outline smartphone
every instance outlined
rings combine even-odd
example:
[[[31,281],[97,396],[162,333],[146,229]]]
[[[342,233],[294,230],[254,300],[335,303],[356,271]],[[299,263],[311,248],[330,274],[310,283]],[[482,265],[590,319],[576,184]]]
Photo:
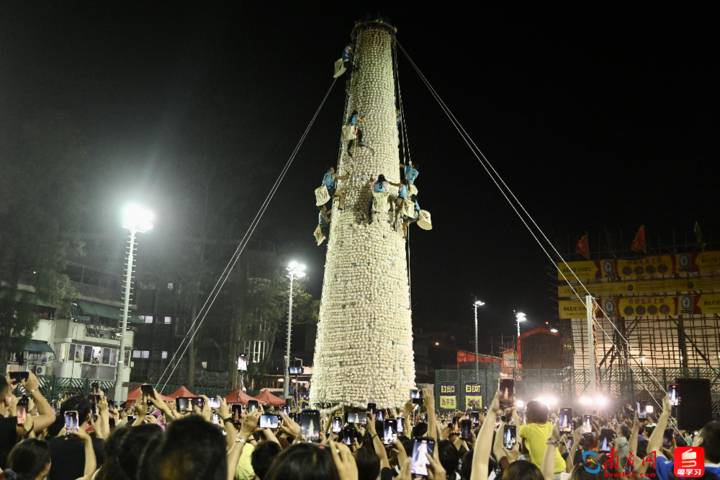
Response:
[[[637,401],[636,403],[637,409],[637,413],[638,419],[643,420],[647,419],[647,401]]]
[[[126,417],[127,423],[127,425],[133,425],[135,422],[137,417],[133,415],[129,415]]]
[[[65,411],[65,422],[66,436],[70,436],[72,432],[77,432],[79,427],[78,418],[78,411]]]
[[[384,421],[385,419],[385,411],[383,410],[377,410],[375,417],[376,421]]]
[[[176,407],[179,412],[192,412],[192,406],[189,397],[177,397],[176,400]]]
[[[222,420],[217,412],[213,412],[212,417],[212,423],[219,426],[222,426]]]
[[[90,398],[91,404],[97,405],[99,402],[101,397],[99,396],[101,395],[91,395]]]
[[[343,428],[342,433],[343,443],[348,446],[352,446],[355,436],[355,431],[354,427],[350,426]]]
[[[99,395],[99,382],[94,382],[91,384],[92,390],[92,394],[95,395]]]
[[[435,447],[435,441],[430,438],[415,438],[413,445],[411,467],[411,475],[426,477],[428,476],[427,464],[429,463],[425,454],[433,456]]]
[[[411,391],[411,398],[413,403],[416,404],[421,404],[423,400],[422,391],[421,389],[414,389],[412,390]]]
[[[59,410],[59,404],[57,400],[54,400],[50,402],[50,404],[53,410],[55,415],[57,415]]]
[[[479,412],[475,411],[472,411],[470,415],[473,427],[475,427],[479,426]]]
[[[283,413],[287,415],[289,414],[289,407],[287,406],[282,406],[281,409],[281,413]]]
[[[368,411],[374,414],[377,410],[376,405],[375,403],[368,403],[366,411]]]
[[[453,417],[452,422],[452,432],[457,433],[459,433],[460,429],[460,417]]]
[[[16,407],[17,425],[21,426],[24,425],[27,417],[28,411],[28,407],[25,403],[25,405],[18,403]]]
[[[471,440],[472,438],[472,420],[468,419],[466,419],[461,421],[461,433],[460,438],[463,440]]]
[[[260,416],[259,427],[264,428],[277,429],[279,426],[279,420],[277,415],[264,414]]]
[[[110,428],[114,428],[116,427],[115,418],[109,418],[109,426]]]
[[[242,405],[237,404],[233,404],[231,408],[232,408],[232,417],[234,422],[237,422],[241,421],[242,415]]]
[[[367,424],[367,413],[349,412],[347,414],[347,423]]]
[[[248,413],[250,413],[256,410],[258,410],[258,406],[259,404],[257,400],[249,400],[248,403],[248,410],[247,408]]]
[[[672,447],[672,444],[674,432],[672,428],[669,428],[664,430],[663,439],[663,446],[664,448],[668,448]]]
[[[147,397],[154,398],[154,394],[152,385],[148,384],[142,384],[141,387],[141,392],[144,397]]]
[[[239,356],[238,354],[237,364],[237,368],[238,372],[247,372],[248,362],[248,358],[247,354],[240,354]]]
[[[583,417],[582,432],[584,434],[590,434],[592,431],[592,416],[590,415],[584,415]]]
[[[295,412],[292,412],[288,414],[289,417],[297,422],[298,416],[299,415]]]
[[[199,397],[193,397],[189,399],[191,400],[192,407],[197,407],[201,410],[204,408],[205,402],[203,398]],[[190,410],[194,410],[194,408]]]
[[[559,433],[572,433],[572,424],[573,412],[572,408],[561,408],[559,418]]]
[[[668,392],[670,399],[670,405],[673,407],[677,407],[679,404],[679,385],[677,384],[672,384],[668,385]]]
[[[514,379],[501,379],[500,382],[500,397],[499,401],[500,405],[500,408],[505,409],[509,408],[514,407],[515,403],[514,392]]]
[[[611,453],[612,443],[615,437],[615,432],[610,429],[602,429],[600,435],[598,446],[598,453]]]
[[[210,397],[208,401],[209,403],[209,407],[212,409],[219,409],[221,404],[220,399],[219,397]]]
[[[512,449],[515,445],[517,440],[517,427],[514,425],[507,425],[507,423],[504,427],[503,436],[503,441],[504,447],[508,450]]]
[[[342,430],[342,418],[337,416],[332,418],[332,432],[336,434],[339,434]]]
[[[96,403],[91,403],[91,408],[92,418],[95,423],[98,419],[98,407]]]
[[[114,400],[108,400],[108,405],[109,409],[115,410],[115,404]]]
[[[397,427],[398,423],[397,419],[391,419],[389,418],[384,420],[384,444],[388,445],[393,443],[397,439],[398,431]]]
[[[29,372],[9,372],[9,376],[12,382],[15,383],[21,384],[22,380],[28,381],[29,377]]]
[[[319,443],[320,439],[320,417],[319,410],[303,410],[301,420],[301,434],[308,442]]]

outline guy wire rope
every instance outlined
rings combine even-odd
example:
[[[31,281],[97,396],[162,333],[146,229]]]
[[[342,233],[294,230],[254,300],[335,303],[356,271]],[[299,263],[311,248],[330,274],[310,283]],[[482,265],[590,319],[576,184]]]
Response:
[[[514,194],[494,168],[460,123],[455,117],[399,42],[397,44],[418,74],[451,122],[495,184],[541,248],[579,299],[583,300],[564,274],[557,266],[548,252],[495,178],[499,179],[502,184],[557,255],[562,261],[585,291],[590,294],[585,285],[569,267],[564,259]],[[628,346],[631,353],[631,358],[637,356],[632,353],[633,347],[610,319],[607,314],[594,298],[593,302],[601,312],[602,311],[608,321],[618,333],[620,337]],[[664,391],[662,385],[646,365],[633,358],[640,368],[646,370],[649,375],[660,389]],[[593,314],[593,319],[614,346],[614,341]],[[629,366],[633,370],[631,362],[623,355]],[[641,384],[647,389],[645,383],[640,379]],[[660,406],[659,402],[653,397],[656,404]],[[617,352],[622,350],[616,348]],[[490,169],[495,175],[491,174]]]
[[[249,240],[263,216],[272,199],[293,161],[326,101],[337,80],[335,77],[330,86],[292,153],[249,227],[215,285],[189,329],[157,383],[161,383],[168,369],[172,364],[184,343],[185,347],[161,389],[165,387],[180,363],[187,349],[202,325],[210,309],[222,289]],[[200,320],[198,327],[194,328],[199,318]],[[189,335],[189,341],[185,342]]]

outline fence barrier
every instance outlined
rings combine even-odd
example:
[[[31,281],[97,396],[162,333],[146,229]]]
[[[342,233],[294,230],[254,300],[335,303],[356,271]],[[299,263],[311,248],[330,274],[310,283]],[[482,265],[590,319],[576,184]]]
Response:
[[[436,405],[440,406],[440,384],[455,384],[457,409],[466,410],[465,392],[463,387],[467,383],[480,383],[482,387],[482,402],[484,407],[488,407],[491,402],[501,378],[511,378],[515,379],[515,398],[527,401],[539,397],[555,397],[564,403],[557,406],[581,407],[580,398],[591,395],[590,382],[590,369],[502,369],[502,377],[500,369],[489,369],[435,370],[435,391]],[[634,405],[636,398],[647,399],[653,396],[660,404],[669,384],[674,383],[675,378],[701,378],[710,380],[712,397],[713,413],[720,414],[720,368],[655,368],[645,369],[613,368],[598,370],[598,392],[607,398],[605,409],[612,411],[627,404]],[[653,377],[661,384],[661,388],[656,384]]]

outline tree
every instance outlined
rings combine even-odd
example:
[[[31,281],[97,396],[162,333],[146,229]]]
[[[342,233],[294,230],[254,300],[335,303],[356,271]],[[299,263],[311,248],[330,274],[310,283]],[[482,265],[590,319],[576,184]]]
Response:
[[[0,302],[0,369],[6,368],[8,354],[11,350],[11,336],[18,340],[12,343],[12,350],[21,351],[31,337],[40,317],[30,305],[30,294],[19,289],[21,284],[32,288],[39,299],[59,305],[61,311],[69,307],[66,298],[72,295],[72,290],[64,287],[69,285],[67,276],[62,273],[65,269],[68,255],[81,249],[77,234],[83,211],[83,192],[80,181],[86,156],[86,152],[78,132],[62,113],[48,110],[22,126],[0,145],[0,163],[2,170],[0,177],[0,277],[7,289]]]

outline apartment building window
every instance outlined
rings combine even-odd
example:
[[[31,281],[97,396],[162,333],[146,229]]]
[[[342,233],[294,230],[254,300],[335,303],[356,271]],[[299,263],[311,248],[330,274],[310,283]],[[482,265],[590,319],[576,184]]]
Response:
[[[148,324],[152,324],[153,322],[153,316],[147,315],[145,316],[141,316],[141,317],[144,321],[144,323]]]
[[[267,351],[267,342],[261,341],[245,341],[245,347],[244,351],[248,356],[249,362],[253,363],[257,363],[262,362],[265,358]]]
[[[166,324],[167,325],[172,324],[172,317],[168,316],[165,316],[164,319],[164,324]]]
[[[168,352],[166,351],[162,351],[162,353],[161,358],[163,359],[167,359],[168,357]]]

